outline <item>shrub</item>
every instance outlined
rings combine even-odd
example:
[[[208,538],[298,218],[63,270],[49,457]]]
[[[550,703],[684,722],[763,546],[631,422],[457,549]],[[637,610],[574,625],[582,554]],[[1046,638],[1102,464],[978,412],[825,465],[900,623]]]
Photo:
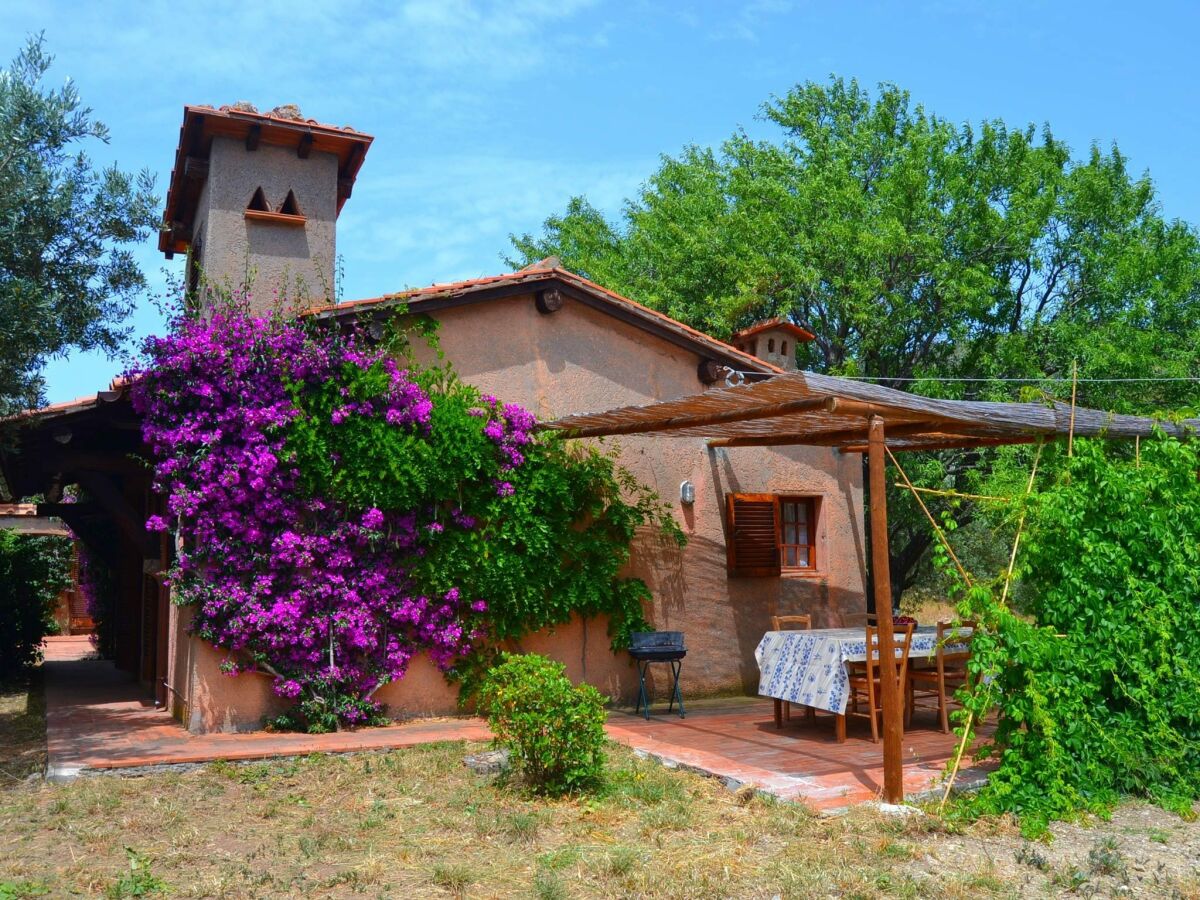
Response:
[[[42,640],[55,630],[53,611],[58,594],[70,584],[71,547],[67,538],[21,535],[9,530],[0,530],[0,669],[0,678],[14,675],[40,661]]]
[[[489,670],[480,690],[480,704],[499,743],[509,749],[515,765],[534,789],[548,794],[559,794],[583,789],[598,780],[604,764],[604,697],[590,684],[572,685],[562,664],[535,654],[521,655],[503,654],[501,663]]]
[[[1000,760],[983,790],[966,801],[967,808],[984,813],[1015,812],[1027,834],[1041,833],[1050,819],[1070,817],[1081,809],[1103,814],[1123,796],[1142,797],[1187,814],[1200,793],[1200,532],[1200,445],[1162,437],[1142,444],[1140,459],[1131,459],[1099,442],[1079,441],[1056,481],[1030,498],[1020,574],[1029,588],[1031,622],[1000,605],[987,585],[970,590],[963,610],[985,626],[972,642],[972,668],[982,687],[966,702],[977,720],[995,710],[998,726],[984,750]]]

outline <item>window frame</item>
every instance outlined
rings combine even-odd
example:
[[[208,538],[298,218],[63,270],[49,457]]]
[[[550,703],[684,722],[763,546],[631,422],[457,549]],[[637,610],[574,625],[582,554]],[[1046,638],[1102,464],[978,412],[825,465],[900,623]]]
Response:
[[[778,511],[777,520],[778,526],[777,541],[779,552],[781,574],[818,572],[820,554],[818,549],[819,537],[818,529],[820,498],[814,495],[794,494],[775,494]],[[808,544],[795,544],[784,542],[785,530],[788,524],[799,525],[799,518],[790,523],[786,522],[785,507],[789,504],[806,507],[805,520]],[[787,547],[804,548],[808,550],[808,565],[788,565],[786,561],[786,551]]]
[[[727,570],[730,575],[741,577],[787,577],[808,576],[820,573],[823,560],[820,529],[823,495],[794,492],[774,493],[755,493],[727,492],[726,497],[726,530]],[[770,502],[773,520],[774,564],[769,567],[762,564],[761,556],[754,562],[749,563],[738,557],[740,526],[736,511],[740,503],[759,505],[758,524],[750,526],[763,535],[762,507]],[[785,507],[788,503],[806,507],[807,544],[785,544]],[[808,552],[808,565],[785,565],[785,547],[805,548]]]

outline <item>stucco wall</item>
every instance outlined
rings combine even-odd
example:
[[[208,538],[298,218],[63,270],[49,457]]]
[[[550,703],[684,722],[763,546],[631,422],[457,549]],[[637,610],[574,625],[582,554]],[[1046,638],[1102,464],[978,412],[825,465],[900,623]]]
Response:
[[[684,696],[754,691],[758,675],[753,653],[773,614],[811,613],[816,627],[840,624],[842,613],[865,610],[865,558],[861,458],[818,447],[708,449],[703,439],[658,436],[614,438],[624,465],[666,500],[690,541],[684,551],[648,532],[635,543],[629,573],[644,578],[655,595],[648,616],[655,628],[685,631],[689,652],[683,671]],[[509,402],[521,403],[543,418],[678,397],[703,390],[696,374],[699,356],[570,299],[551,316],[537,313],[532,296],[520,296],[438,311],[440,346],[462,379]],[[772,578],[732,578],[726,572],[724,500],[726,492],[762,492],[810,495],[820,498],[816,573]],[[520,641],[518,649],[545,653],[564,661],[573,680],[587,680],[618,701],[632,702],[637,692],[636,670],[626,654],[613,654],[604,619],[577,620]],[[278,707],[265,678],[247,675],[231,679],[218,673],[219,654],[206,647],[191,647],[190,724],[201,730],[250,727]],[[421,656],[402,682],[384,687],[377,696],[394,715],[454,712],[456,694],[427,660]],[[687,478],[695,485],[695,504],[681,504],[678,485]],[[652,667],[652,689],[665,700],[664,667]]]
[[[861,456],[808,447],[709,449],[703,439],[646,435],[607,439],[621,448],[620,462],[668,502],[690,542],[682,552],[647,533],[635,545],[630,573],[644,579],[655,594],[649,617],[655,628],[684,631],[690,652],[684,669],[686,691],[697,694],[754,690],[759,673],[752,654],[773,614],[812,613],[815,627],[840,625],[842,613],[865,610],[862,472]],[[548,316],[537,312],[532,296],[518,296],[438,311],[440,348],[464,380],[509,402],[521,403],[543,418],[675,398],[704,390],[696,375],[700,357],[607,314],[568,299],[562,309]],[[772,578],[732,578],[726,572],[724,505],[726,492],[792,493],[820,497],[816,573]],[[624,654],[612,655],[603,623],[588,623],[586,678],[611,696],[630,701],[636,696],[636,672]],[[539,649],[566,662],[575,678],[584,677],[582,626],[577,622],[524,644],[523,649]],[[695,484],[695,503],[688,506],[679,501],[679,485],[685,478]]]
[[[208,176],[196,214],[196,238],[201,243],[201,265],[208,281],[226,288],[238,288],[251,278],[254,307],[266,310],[278,295],[292,300],[321,301],[333,296],[337,175],[337,158],[332,154],[312,152],[308,159],[300,159],[294,149],[265,145],[248,152],[243,142],[217,136],[213,141]],[[277,210],[292,189],[307,222],[302,226],[271,224],[245,219],[244,212],[256,189],[261,186],[271,210]]]

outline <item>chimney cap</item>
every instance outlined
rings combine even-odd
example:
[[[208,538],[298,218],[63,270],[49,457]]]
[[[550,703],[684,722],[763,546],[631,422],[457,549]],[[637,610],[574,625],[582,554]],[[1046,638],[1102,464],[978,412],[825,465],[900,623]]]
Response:
[[[815,337],[811,332],[780,317],[776,317],[755,324],[734,334],[730,340],[737,341],[770,330],[781,330],[791,335],[797,340],[803,342],[813,341]]]
[[[294,148],[303,156],[314,150],[335,155],[339,161],[337,208],[339,213],[347,198],[373,138],[348,126],[341,127],[303,118],[296,104],[284,104],[262,114],[247,101],[216,108],[206,105],[188,105],[184,107],[184,117],[166,201],[158,248],[169,256],[175,252],[186,252],[190,244],[190,234],[201,189],[205,180],[213,138],[219,136],[242,140],[254,139],[258,143]]]

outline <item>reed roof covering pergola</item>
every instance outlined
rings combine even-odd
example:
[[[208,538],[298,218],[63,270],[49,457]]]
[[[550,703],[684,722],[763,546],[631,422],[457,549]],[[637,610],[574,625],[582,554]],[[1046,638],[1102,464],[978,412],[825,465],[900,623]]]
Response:
[[[545,427],[578,437],[669,432],[671,436],[709,437],[713,446],[754,446],[798,444],[836,447],[848,452],[863,452],[866,448],[869,416],[878,415],[887,422],[887,446],[894,450],[929,450],[1022,443],[1073,435],[1129,439],[1148,436],[1157,428],[1177,437],[1200,429],[1200,419],[1174,422],[1073,407],[1063,402],[1019,403],[933,399],[875,384],[802,371],[644,406],[629,406],[596,413],[573,415],[547,423]]]

